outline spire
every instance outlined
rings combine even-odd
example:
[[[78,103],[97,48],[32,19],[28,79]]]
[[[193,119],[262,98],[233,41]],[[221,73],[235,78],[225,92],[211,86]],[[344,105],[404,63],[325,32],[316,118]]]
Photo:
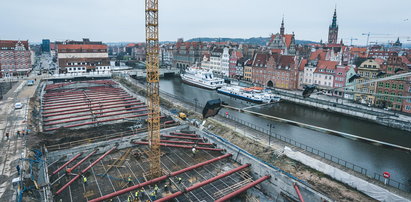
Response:
[[[335,8],[333,17],[332,21],[331,28],[336,28],[337,26],[337,17],[336,8]]]
[[[284,29],[285,31],[284,24],[284,16],[283,14],[282,21],[280,29],[280,35],[282,35],[283,37],[284,33]]]

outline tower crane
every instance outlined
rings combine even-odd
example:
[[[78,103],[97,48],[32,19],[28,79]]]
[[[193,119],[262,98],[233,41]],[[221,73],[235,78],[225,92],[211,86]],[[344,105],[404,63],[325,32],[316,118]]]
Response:
[[[370,36],[378,36],[376,35],[384,36],[388,36],[391,34],[378,34],[367,32],[369,33],[362,33],[362,35],[366,35],[367,37],[367,41],[366,46],[368,46]]]
[[[158,20],[158,0],[145,0],[145,9],[146,53],[146,66],[147,78],[146,76],[147,86],[148,122],[148,136],[151,153],[149,156],[150,170],[150,177],[153,178],[161,176],[162,172],[160,158],[160,108],[159,85],[159,43]]]

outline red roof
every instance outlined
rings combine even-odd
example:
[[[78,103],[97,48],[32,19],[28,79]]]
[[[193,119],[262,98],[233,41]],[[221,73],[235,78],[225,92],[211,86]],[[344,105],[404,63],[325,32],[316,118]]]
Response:
[[[253,66],[258,67],[265,67],[269,57],[269,54],[265,53],[257,53],[255,56],[253,63]]]
[[[380,58],[376,58],[374,59],[375,61],[376,62],[380,65],[384,63],[386,61],[384,59]]]
[[[411,63],[409,59],[405,56],[400,56],[401,59],[403,63],[408,64],[406,65],[410,65]]]
[[[0,40],[0,49],[4,47],[8,49],[11,48],[15,48],[17,43],[20,42],[18,41],[20,40]],[[20,41],[23,44],[26,50],[30,49],[29,48],[29,45],[27,40],[25,41]]]
[[[129,43],[129,45],[128,43],[126,47],[133,47],[137,44],[133,43]]]
[[[103,44],[58,44],[58,50],[67,49],[107,49],[107,45]]]
[[[301,62],[299,67],[299,71],[304,71],[304,69],[305,65],[309,62],[308,61],[307,59],[303,59]]]
[[[289,49],[292,39],[293,35],[291,34],[286,34],[284,35],[285,39],[285,43],[286,47],[288,47]]]
[[[280,55],[279,61],[278,61],[277,65],[283,67],[289,66],[287,67],[291,68],[295,63],[294,57],[295,58],[296,57],[289,55]]]
[[[320,60],[319,59],[316,70],[315,69],[315,73],[321,73],[330,74],[334,74],[330,72],[325,71],[328,70],[333,70],[334,73],[336,68],[336,67],[338,64],[338,62],[336,61]]]
[[[325,60],[326,55],[326,51],[322,49],[319,49],[311,53],[310,58],[309,56],[309,60],[314,60],[318,59],[321,60]]]

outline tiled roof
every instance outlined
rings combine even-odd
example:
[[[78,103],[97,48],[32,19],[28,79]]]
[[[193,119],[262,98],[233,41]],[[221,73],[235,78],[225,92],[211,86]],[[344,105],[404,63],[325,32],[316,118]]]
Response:
[[[304,71],[304,69],[305,65],[309,62],[308,61],[307,59],[303,59],[301,62],[299,67],[299,71]]]
[[[269,54],[265,53],[257,53],[255,56],[253,63],[253,66],[256,67],[265,67],[269,57]]]
[[[101,44],[102,45],[96,44],[58,44],[58,50],[67,49],[107,49],[107,45]]]
[[[318,58],[318,56],[320,60],[324,60],[326,56],[327,51],[326,53],[326,51],[322,49],[319,49],[315,51],[310,54],[309,60],[314,60]]]
[[[405,56],[400,56],[401,59],[403,63],[408,64],[406,65],[411,65],[411,63],[409,59]]]
[[[280,55],[279,59],[277,63],[278,66],[285,67],[287,66],[290,67],[295,64],[295,57],[290,55]]]
[[[374,61],[380,65],[384,63],[386,61],[384,59],[380,58],[376,58],[373,60],[376,60]]]
[[[285,39],[285,43],[287,48],[289,48],[290,47],[293,35],[291,34],[286,34],[284,35]]]
[[[9,49],[10,48],[14,48],[19,41],[20,40],[0,40],[0,49],[4,47],[5,48]],[[26,41],[20,41],[24,46],[27,51],[29,47],[29,45],[27,39]]]
[[[331,70],[335,71],[336,67],[338,64],[338,62],[336,61],[320,60],[319,59],[316,70],[315,69],[315,73],[320,73],[331,74],[333,73],[327,72],[327,70]]]

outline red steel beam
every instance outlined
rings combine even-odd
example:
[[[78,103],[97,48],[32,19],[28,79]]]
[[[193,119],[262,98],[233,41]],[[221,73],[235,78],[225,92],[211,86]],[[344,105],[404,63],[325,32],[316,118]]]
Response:
[[[43,125],[46,126],[56,125],[64,123],[68,123],[80,121],[93,119],[93,117],[86,117],[84,118],[80,118],[76,119],[68,120],[53,122],[44,123]],[[107,117],[120,115],[134,113],[143,111],[147,111],[147,109],[139,110],[129,111],[117,113],[110,114],[104,115],[96,116],[96,118],[102,118]]]
[[[55,100],[44,100],[43,98],[43,103],[46,104],[54,104],[63,103],[69,101],[75,101],[79,99],[83,99],[86,100],[89,98],[93,99],[96,98],[112,98],[121,96],[122,97],[130,96],[130,95],[126,93],[121,93],[123,94],[109,94],[93,95],[91,96],[79,95],[71,98]]]
[[[198,135],[196,134],[192,134],[182,133],[172,132],[169,134],[173,135],[188,136],[194,137],[198,137]]]
[[[84,91],[88,92],[93,91],[120,91],[123,89],[116,87],[109,87],[99,86],[96,86],[92,87],[88,87],[70,88],[52,91],[48,91],[47,94],[50,95],[67,94],[80,92]],[[73,91],[73,89],[76,89],[76,91]]]
[[[83,103],[81,104],[74,104],[72,105],[68,104],[65,106],[49,107],[43,107],[43,110],[49,110],[56,109],[69,108],[81,106],[83,106],[89,103]],[[124,101],[137,100],[134,98],[129,98],[125,99],[121,99],[109,101],[99,102],[94,102],[96,101],[91,102],[91,105],[96,105],[108,103],[112,103],[115,102],[113,103]]]
[[[106,107],[92,108],[91,110],[96,111],[105,110],[103,109],[108,109],[123,108],[129,106],[133,106],[137,105],[137,108],[141,108],[148,107],[145,105],[139,105],[143,103],[136,103],[138,104],[133,104],[119,105],[115,105]],[[71,114],[75,114],[85,112],[90,112],[90,110],[91,109],[86,109],[82,110],[72,111],[66,112],[51,114],[49,114],[43,115],[44,118],[56,116]],[[126,109],[131,109],[132,107],[128,108]]]
[[[87,167],[84,169],[76,176],[61,188],[55,193],[57,195],[61,193],[63,191],[69,186],[83,174],[89,170],[92,167],[96,164],[101,160],[115,149],[118,147],[116,146],[113,147],[113,148],[109,150],[101,156]]]
[[[172,147],[183,148],[190,149],[194,148],[192,146],[180,145],[170,144],[160,143],[160,146]],[[223,151],[223,149],[214,148],[204,147],[196,147],[197,150],[202,150],[219,151]],[[146,142],[134,142],[132,143],[139,144],[147,145],[150,143]]]
[[[107,109],[107,107],[112,108],[116,107],[120,107],[127,106],[144,104],[143,102],[139,102],[139,100],[135,100],[137,101],[130,101],[124,102],[120,104],[118,103],[108,104],[102,105],[105,107],[96,106],[92,106],[91,109],[96,110],[103,109]],[[85,107],[81,107],[73,109],[68,109],[53,111],[46,112],[42,112],[42,114],[56,114],[54,113],[68,112],[77,113],[74,111],[80,111],[85,109],[88,111],[90,111],[90,107],[86,106]],[[42,115],[44,116],[46,115]]]
[[[264,176],[255,181],[252,182],[243,187],[221,198],[216,200],[215,202],[222,202],[230,199],[247,190],[264,181],[270,178],[272,176],[268,175],[265,175],[267,176]]]
[[[89,101],[93,102],[108,101],[117,100],[133,98],[132,96],[125,96],[127,97],[120,96],[122,97],[115,96],[117,97],[105,98],[96,98],[98,99],[93,98],[89,100],[90,99],[79,100],[78,98],[74,101],[70,102],[54,103],[43,103],[43,106],[49,107],[62,106],[69,104],[78,104],[82,103],[83,104],[87,104],[91,102]]]
[[[80,152],[80,153],[76,155],[68,161],[65,163],[60,167],[53,172],[51,176],[57,174],[57,173],[68,165],[75,160],[84,153],[82,152]]]
[[[165,175],[145,182],[114,192],[88,201],[91,202],[97,202],[110,199],[111,198],[130,192],[141,187],[143,187],[161,181],[165,180],[169,177],[172,177],[180,174],[200,167],[231,156],[233,155],[229,153],[224,155],[223,155],[213,159],[197,164],[194,165],[171,173],[169,175]]]
[[[66,171],[66,172],[71,173],[72,171],[73,170],[79,166],[85,161],[97,152],[98,151],[97,149],[95,150],[89,154],[76,164],[72,167],[71,168],[67,168]]]
[[[136,107],[124,108],[120,109],[105,111],[98,112],[94,112],[94,114],[102,114],[114,112],[130,110],[135,109],[143,108],[145,106],[138,106]],[[80,117],[89,116],[92,114],[88,113],[87,114],[83,114],[71,116],[63,117],[56,118],[43,120],[45,122],[60,120],[64,119],[68,119]],[[142,110],[135,110],[138,111],[146,111],[146,109]],[[90,110],[87,111],[90,112]],[[72,114],[71,112],[70,114]]]
[[[304,202],[304,200],[298,186],[296,183],[293,183],[293,185],[299,198],[300,202]]]
[[[165,197],[157,200],[154,202],[162,202],[170,200],[184,194],[184,193],[192,191],[206,185],[211,183],[215,181],[225,177],[239,171],[240,170],[250,166],[250,164],[246,164],[228,171],[224,173],[219,175],[212,178],[196,184],[192,186],[185,188],[185,190],[181,191],[179,191],[170,195],[168,195]]]
[[[165,140],[160,140],[160,142],[168,143],[172,143],[187,144],[191,144],[204,145],[213,146],[213,144],[211,143],[207,143],[197,142],[199,143],[193,142],[181,141]]]
[[[192,140],[202,140],[202,138],[198,138],[188,137],[177,136],[165,135],[161,135],[162,137],[171,138],[187,139]]]
[[[43,98],[48,99],[56,99],[60,98],[71,97],[81,95],[91,95],[106,94],[110,94],[125,93],[125,91],[119,90],[113,89],[115,90],[111,90],[93,91],[78,91],[62,92],[53,94],[47,93],[43,96]],[[86,94],[82,93],[85,92]]]
[[[94,94],[96,93],[90,94],[86,94],[88,95],[82,94],[80,94],[71,96],[67,96],[57,97],[53,99],[48,99],[43,97],[43,101],[46,102],[56,102],[60,101],[76,99],[76,98],[81,97],[85,98],[89,97],[93,97],[110,96],[115,96],[126,95],[130,95],[127,93],[120,92],[116,93],[100,93]]]
[[[76,124],[72,125],[57,127],[45,129],[45,131],[51,131],[56,130],[60,128],[70,128],[80,126],[89,125],[93,124],[106,122],[119,120],[126,119],[134,118],[137,117],[146,116],[149,114],[140,114],[138,115],[134,115],[126,117],[115,118],[103,120],[94,121],[90,122]]]

